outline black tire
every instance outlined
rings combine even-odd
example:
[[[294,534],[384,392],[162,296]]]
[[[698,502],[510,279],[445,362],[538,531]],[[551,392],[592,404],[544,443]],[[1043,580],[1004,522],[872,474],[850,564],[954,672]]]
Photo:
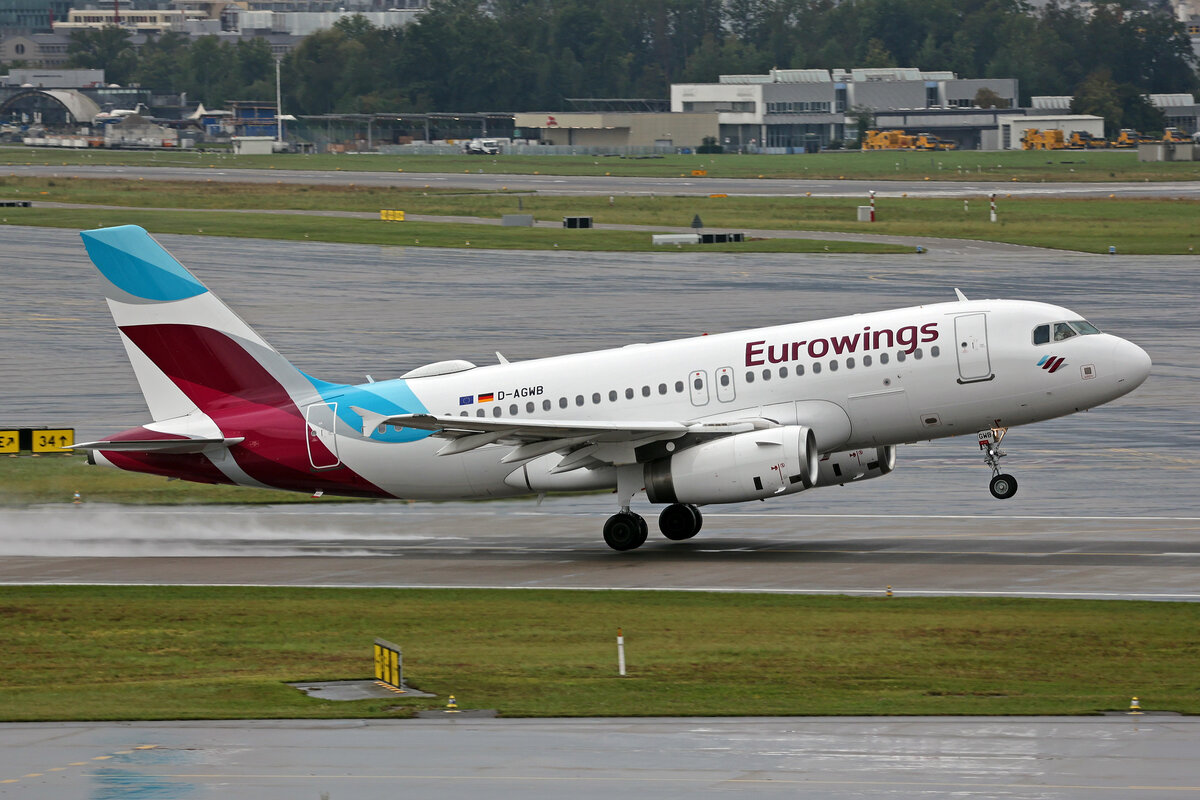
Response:
[[[645,520],[638,515],[630,512],[622,512],[614,515],[607,520],[604,526],[603,533],[606,544],[611,548],[618,551],[625,551],[635,549],[643,544],[647,537],[647,526]]]
[[[689,504],[688,507],[691,511],[695,520],[695,533],[699,533],[703,525],[703,516],[699,508],[693,504]]]
[[[661,513],[659,517],[659,529],[665,537],[673,541],[681,541],[689,539],[696,535],[699,529],[699,515],[694,506],[676,503],[667,506]]]
[[[1007,474],[1001,474],[992,478],[989,487],[992,495],[998,499],[1006,499],[1010,498],[1016,494],[1018,486],[1017,481],[1014,476]]]

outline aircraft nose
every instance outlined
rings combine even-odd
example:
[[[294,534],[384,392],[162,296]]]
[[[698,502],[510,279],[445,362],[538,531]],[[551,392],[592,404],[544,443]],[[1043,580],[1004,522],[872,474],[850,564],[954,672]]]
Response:
[[[1114,368],[1120,384],[1125,391],[1131,391],[1142,384],[1147,378],[1150,372],[1152,364],[1150,357],[1141,347],[1127,340],[1119,339],[1114,348],[1113,354]]]

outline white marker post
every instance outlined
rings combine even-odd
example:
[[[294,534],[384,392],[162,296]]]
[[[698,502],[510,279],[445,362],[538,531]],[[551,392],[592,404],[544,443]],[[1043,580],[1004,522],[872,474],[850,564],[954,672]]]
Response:
[[[870,220],[872,223],[876,221],[875,192],[874,190],[870,190]]]
[[[993,192],[990,196],[990,222],[994,223],[997,222],[997,215],[995,197],[997,196]]]
[[[619,676],[626,676],[626,669],[624,649],[624,639],[622,629],[618,628],[617,640],[618,660]]]

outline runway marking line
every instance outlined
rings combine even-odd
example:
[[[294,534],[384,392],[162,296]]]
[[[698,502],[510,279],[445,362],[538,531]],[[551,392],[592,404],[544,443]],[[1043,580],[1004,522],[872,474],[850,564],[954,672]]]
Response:
[[[619,783],[680,784],[753,784],[839,786],[922,786],[983,789],[1049,789],[1088,790],[1110,792],[1127,792],[1132,790],[1166,792],[1200,792],[1200,786],[1061,784],[1031,782],[1023,783],[1009,782],[916,780],[898,781],[774,777],[768,778],[721,778],[713,776],[683,777],[605,776],[562,776],[403,774],[357,775],[335,774],[323,775],[236,773],[146,774],[152,778],[196,780],[369,780],[428,780],[469,782],[490,781],[510,781],[615,784]]]

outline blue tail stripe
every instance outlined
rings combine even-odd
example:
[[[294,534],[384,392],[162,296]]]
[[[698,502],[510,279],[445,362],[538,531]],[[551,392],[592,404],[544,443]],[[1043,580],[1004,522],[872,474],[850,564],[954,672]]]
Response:
[[[106,279],[123,292],[146,300],[164,302],[180,300],[199,295],[207,291],[206,287],[198,281],[147,233],[140,226],[127,225],[80,232],[89,256]]]

